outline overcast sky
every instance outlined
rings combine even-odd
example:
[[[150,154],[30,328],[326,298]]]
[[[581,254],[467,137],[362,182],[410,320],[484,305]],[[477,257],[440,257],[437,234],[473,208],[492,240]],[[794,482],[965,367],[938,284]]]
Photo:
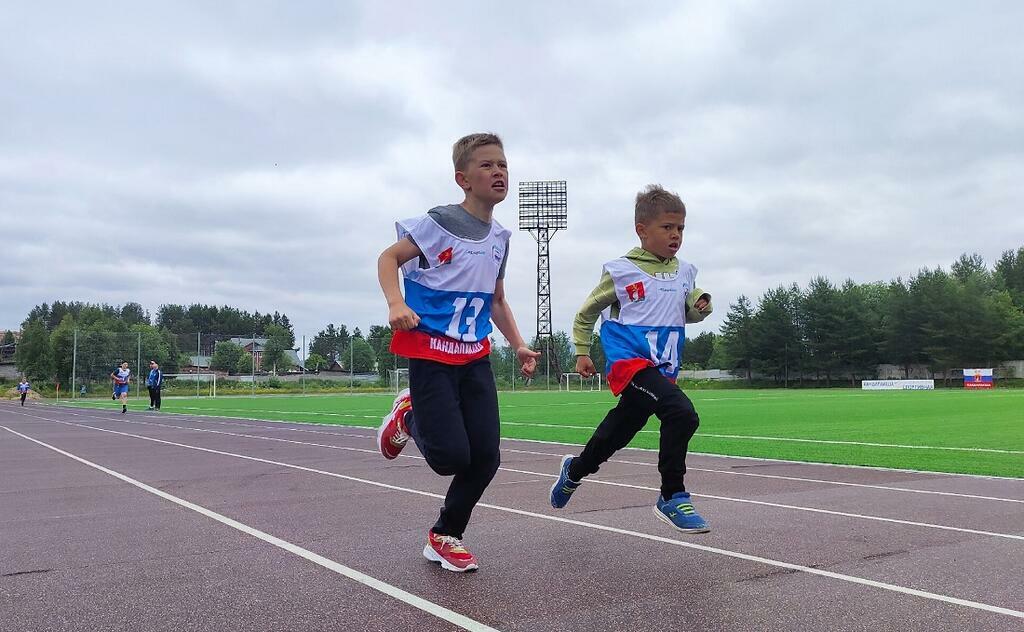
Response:
[[[450,144],[465,132],[496,131],[504,137],[513,186],[495,218],[516,229],[518,180],[563,179],[568,182],[569,228],[552,242],[553,328],[569,330],[575,310],[599,278],[601,264],[637,244],[632,224],[633,197],[646,183],[658,182],[681,195],[689,209],[682,257],[699,267],[698,283],[714,295],[717,313],[690,334],[716,328],[739,293],[756,298],[768,287],[824,276],[865,282],[912,275],[921,267],[947,266],[963,252],[979,252],[990,264],[1005,250],[1024,246],[1024,4],[1017,2],[672,2],[358,3],[332,2],[8,3],[0,20],[0,269],[0,328],[17,328],[32,305],[57,299],[115,303],[137,301],[154,314],[160,304],[198,302],[289,314],[298,336],[311,336],[329,322],[366,327],[386,321],[387,312],[376,281],[375,258],[393,239],[393,221],[462,199],[451,173]],[[536,245],[527,233],[515,231],[506,286],[525,336],[535,331]]]

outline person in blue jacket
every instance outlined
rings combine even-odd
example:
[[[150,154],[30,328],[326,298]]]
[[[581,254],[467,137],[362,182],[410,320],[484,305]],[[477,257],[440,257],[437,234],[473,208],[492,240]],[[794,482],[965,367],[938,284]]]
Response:
[[[155,410],[159,411],[161,406],[161,390],[163,382],[163,375],[158,363],[154,360],[150,360],[150,369],[146,383],[150,398],[150,403],[149,410]]]

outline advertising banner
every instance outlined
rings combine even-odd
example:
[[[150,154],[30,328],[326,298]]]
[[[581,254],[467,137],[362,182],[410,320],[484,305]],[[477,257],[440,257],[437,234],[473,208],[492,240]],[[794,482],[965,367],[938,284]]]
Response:
[[[861,380],[862,390],[934,390],[934,379],[916,379],[914,380]]]
[[[964,388],[975,389],[990,389],[994,387],[994,377],[992,368],[963,368]]]

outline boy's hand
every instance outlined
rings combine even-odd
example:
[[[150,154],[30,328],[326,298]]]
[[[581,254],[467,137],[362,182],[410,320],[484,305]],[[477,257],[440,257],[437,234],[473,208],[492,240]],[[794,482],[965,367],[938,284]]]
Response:
[[[392,330],[407,331],[416,327],[420,323],[420,318],[405,302],[400,302],[393,305],[389,308],[389,323]]]
[[[694,306],[698,311],[702,312],[706,309],[710,302],[710,294],[704,293],[695,301]]]
[[[576,372],[585,378],[589,378],[596,374],[596,369],[590,356],[581,355],[577,357],[576,368]]]
[[[537,359],[542,354],[535,351],[524,345],[517,348],[516,352],[517,358],[521,366],[520,371],[523,376],[527,378],[531,378],[536,370]]]

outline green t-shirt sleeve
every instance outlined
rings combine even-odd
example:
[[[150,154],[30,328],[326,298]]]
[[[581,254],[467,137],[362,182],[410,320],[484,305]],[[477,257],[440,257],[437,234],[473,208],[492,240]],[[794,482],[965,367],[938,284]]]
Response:
[[[586,299],[575,317],[573,327],[573,339],[577,355],[589,355],[593,331],[602,311],[617,302],[613,281],[609,273],[605,270],[598,284]]]

